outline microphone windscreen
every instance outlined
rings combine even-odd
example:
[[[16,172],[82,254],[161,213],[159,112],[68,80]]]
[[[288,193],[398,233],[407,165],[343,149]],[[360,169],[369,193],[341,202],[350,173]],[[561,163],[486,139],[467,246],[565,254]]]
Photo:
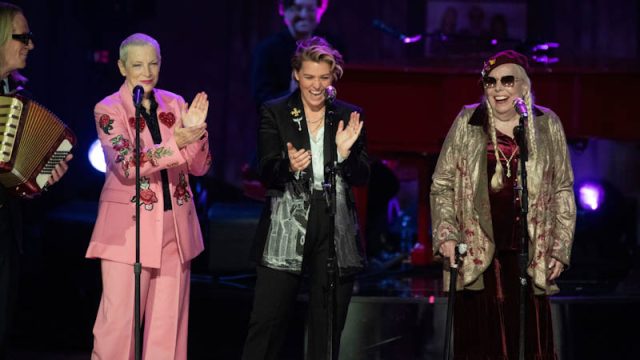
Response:
[[[518,114],[524,117],[528,117],[528,112],[526,104],[523,99],[517,98],[516,98],[513,103],[514,108]]]
[[[334,87],[330,85],[325,88],[325,101],[330,104],[335,100],[337,95],[337,91]]]
[[[140,85],[136,85],[133,90],[133,99],[134,105],[138,106],[141,102],[143,97],[144,91],[143,87]]]

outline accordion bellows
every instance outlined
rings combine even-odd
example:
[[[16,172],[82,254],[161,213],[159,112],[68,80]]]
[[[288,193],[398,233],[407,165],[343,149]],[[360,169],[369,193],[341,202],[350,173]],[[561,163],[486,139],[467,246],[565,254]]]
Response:
[[[23,196],[38,194],[45,188],[55,166],[61,162],[71,150],[76,142],[75,136],[67,126],[55,115],[43,106],[32,100],[18,96],[0,96],[0,184],[16,195]]]

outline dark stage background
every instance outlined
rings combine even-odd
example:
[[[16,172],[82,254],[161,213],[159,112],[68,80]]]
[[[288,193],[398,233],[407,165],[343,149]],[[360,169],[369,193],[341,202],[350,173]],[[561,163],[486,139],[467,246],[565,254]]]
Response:
[[[102,1],[82,0],[15,1],[23,8],[36,41],[24,74],[31,79],[28,87],[36,99],[62,118],[79,137],[68,175],[42,198],[27,203],[27,226],[19,311],[14,335],[17,351],[69,351],[84,359],[91,346],[91,330],[100,291],[99,262],[83,258],[92,228],[104,175],[92,168],[85,154],[96,137],[92,108],[102,98],[116,91],[123,82],[116,65],[119,43],[132,32],[145,32],[158,40],[162,49],[162,65],[158,87],[176,92],[189,102],[198,91],[207,91],[211,102],[208,124],[214,161],[212,171],[198,183],[208,190],[209,198],[201,212],[207,251],[195,261],[193,290],[190,351],[209,354],[198,358],[210,358],[209,342],[220,345],[213,358],[235,358],[241,346],[251,302],[250,283],[241,296],[215,281],[220,274],[245,270],[248,265],[239,254],[246,250],[261,203],[248,201],[244,195],[242,167],[254,157],[258,119],[250,90],[251,53],[259,41],[283,28],[274,0],[215,0],[211,1],[127,0]],[[576,247],[579,260],[563,289],[581,290],[593,285],[615,289],[619,282],[625,289],[640,295],[637,225],[639,221],[640,187],[638,122],[633,99],[640,85],[640,6],[636,0],[488,0],[478,1],[382,0],[332,0],[318,29],[338,36],[345,45],[347,64],[343,85],[338,81],[339,96],[359,104],[368,98],[379,99],[367,114],[380,134],[404,120],[379,115],[411,110],[407,134],[419,141],[421,133],[437,145],[461,106],[479,100],[476,75],[489,50],[468,48],[441,52],[433,43],[435,37],[405,45],[398,34],[421,34],[432,30],[434,13],[450,6],[464,10],[476,4],[488,11],[504,11],[507,21],[521,30],[514,45],[530,49],[534,44],[557,42],[561,47],[545,53],[559,62],[534,65],[533,86],[553,90],[540,95],[541,105],[552,105],[570,131],[570,145],[576,180],[591,179],[606,180],[613,198],[622,199],[604,219],[617,227],[614,234],[604,225],[595,229],[597,215],[579,217]],[[412,241],[416,241],[416,230],[428,234],[428,223],[416,224],[425,199],[429,172],[438,150],[373,147],[376,156],[390,159],[400,183],[399,207],[406,211]],[[606,330],[607,312],[597,323],[573,325],[586,331],[569,339],[576,344],[588,342],[591,326],[599,333]],[[597,123],[583,127],[581,109],[588,105],[602,115]],[[387,34],[372,25],[376,19],[398,31]],[[584,356],[564,353],[564,359],[587,359],[590,350],[583,350]],[[397,99],[407,93],[410,106],[384,99]],[[629,334],[615,342],[623,349]],[[293,326],[301,339],[302,321]],[[467,14],[459,12],[459,30]],[[214,323],[231,324],[228,331]],[[628,315],[615,313],[614,319],[624,319]],[[368,300],[355,301],[363,308]],[[591,314],[591,308],[575,314]],[[579,74],[589,74],[588,81]]]
[[[84,1],[80,0],[17,1],[25,10],[36,39],[25,74],[32,79],[29,86],[38,100],[49,107],[73,128],[80,140],[76,159],[68,177],[59,187],[72,187],[74,196],[96,199],[102,175],[90,169],[84,154],[95,137],[92,112],[94,104],[105,96],[116,91],[123,80],[116,67],[118,45],[125,37],[134,32],[145,32],[158,39],[162,48],[163,62],[158,86],[181,94],[189,102],[200,89],[206,91],[213,101],[208,120],[214,154],[213,178],[234,185],[239,185],[241,165],[250,160],[255,149],[257,119],[250,93],[250,63],[252,50],[259,41],[283,26],[274,1],[241,0],[191,1],[147,0]],[[639,27],[637,2],[630,0],[571,0],[565,1],[531,0],[527,1],[453,1],[452,4],[479,3],[488,6],[514,3],[526,6],[527,38],[541,42],[556,41],[562,45],[556,52],[561,61],[558,66],[577,65],[605,71],[621,66],[638,69]],[[320,26],[322,30],[338,35],[345,43],[348,65],[370,64],[398,67],[445,65],[470,65],[465,71],[477,72],[481,58],[472,54],[446,59],[425,56],[426,41],[406,45],[397,39],[374,28],[371,24],[376,18],[406,34],[421,33],[427,29],[427,11],[431,2],[419,0],[332,0]],[[450,122],[455,112],[443,119],[434,119],[439,122]]]

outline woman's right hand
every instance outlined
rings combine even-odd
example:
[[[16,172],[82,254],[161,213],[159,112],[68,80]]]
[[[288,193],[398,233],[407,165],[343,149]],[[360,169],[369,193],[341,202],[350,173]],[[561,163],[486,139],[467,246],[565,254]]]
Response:
[[[188,145],[197,141],[201,139],[204,135],[206,131],[206,123],[202,123],[189,127],[177,127],[174,131],[174,136],[177,144],[180,149],[182,149]]]
[[[207,116],[209,104],[208,98],[206,92],[199,92],[195,97],[190,106],[186,102],[181,110],[181,118],[182,118],[184,127],[192,127],[204,123]]]
[[[290,171],[295,172],[301,171],[307,168],[311,162],[311,152],[307,150],[303,149],[297,150],[289,141],[287,144],[288,155],[290,164]]]
[[[449,259],[450,263],[451,264],[455,264],[455,248],[458,242],[451,240],[448,241],[446,241],[440,245],[439,251],[444,257]]]

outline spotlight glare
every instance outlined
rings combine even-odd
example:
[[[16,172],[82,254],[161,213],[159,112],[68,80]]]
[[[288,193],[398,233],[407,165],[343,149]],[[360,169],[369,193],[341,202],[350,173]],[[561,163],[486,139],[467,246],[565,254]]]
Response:
[[[596,184],[590,183],[584,183],[579,189],[579,197],[580,205],[585,209],[594,211],[598,209],[602,203],[604,199],[604,191],[602,186]]]
[[[100,141],[96,139],[92,144],[89,149],[88,153],[88,157],[91,164],[95,169],[103,173],[106,171],[106,165],[104,155]]]

